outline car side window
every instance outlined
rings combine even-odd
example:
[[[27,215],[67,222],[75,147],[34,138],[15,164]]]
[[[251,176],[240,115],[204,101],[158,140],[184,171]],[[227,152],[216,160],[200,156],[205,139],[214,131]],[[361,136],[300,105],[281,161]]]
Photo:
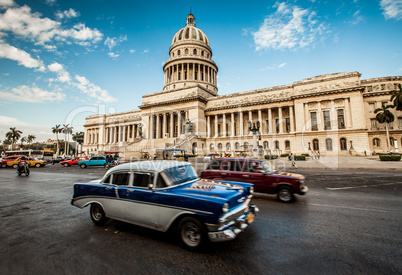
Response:
[[[213,161],[209,166],[209,170],[220,170],[221,165],[221,161]]]
[[[233,161],[232,160],[231,169],[229,170],[236,172],[242,172],[242,170],[243,162],[239,161],[235,161],[237,160]]]
[[[109,174],[107,178],[106,176],[106,179],[102,182],[105,184],[110,184],[111,177],[111,173],[110,176]]]
[[[249,161],[251,162],[247,162],[246,171],[246,172],[253,173],[259,173],[263,170],[261,162],[255,161]]]
[[[159,173],[157,177],[156,188],[164,188],[168,186],[165,181],[164,178],[163,178],[161,173]]]
[[[125,172],[127,173],[114,173],[112,179],[112,184],[122,186],[127,186],[129,183],[130,173]]]
[[[135,174],[134,172],[134,181],[133,185],[137,187],[148,187],[149,183],[152,183],[152,178],[150,174],[136,172]]]
[[[221,166],[221,170],[230,171],[231,169],[231,162],[229,161],[223,161]]]

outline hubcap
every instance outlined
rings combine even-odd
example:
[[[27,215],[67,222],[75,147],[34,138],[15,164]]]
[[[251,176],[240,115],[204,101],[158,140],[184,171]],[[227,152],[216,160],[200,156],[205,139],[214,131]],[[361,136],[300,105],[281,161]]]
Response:
[[[195,224],[188,222],[183,226],[182,235],[184,242],[188,245],[193,247],[197,246],[200,242],[201,236],[199,228]]]
[[[93,209],[92,214],[94,219],[98,221],[102,218],[103,214],[102,211],[99,206],[95,206]]]
[[[289,191],[285,189],[284,189],[280,191],[279,196],[282,201],[290,201],[291,199],[291,195]]]

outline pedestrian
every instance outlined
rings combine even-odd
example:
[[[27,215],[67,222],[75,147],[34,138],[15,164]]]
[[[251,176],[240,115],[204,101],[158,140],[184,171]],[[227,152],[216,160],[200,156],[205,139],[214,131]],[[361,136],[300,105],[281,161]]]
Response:
[[[317,158],[320,159],[320,152],[318,150],[317,154]]]
[[[295,155],[294,157],[293,153],[290,154],[290,159],[292,166],[293,167],[297,169],[297,167],[295,161]]]

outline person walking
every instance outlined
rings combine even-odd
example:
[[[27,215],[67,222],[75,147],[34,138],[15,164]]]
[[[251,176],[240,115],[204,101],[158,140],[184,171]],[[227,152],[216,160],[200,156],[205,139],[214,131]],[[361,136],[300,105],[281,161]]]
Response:
[[[295,161],[295,155],[294,157],[293,153],[290,154],[290,159],[292,166],[290,167],[294,168],[298,169],[297,168]]]

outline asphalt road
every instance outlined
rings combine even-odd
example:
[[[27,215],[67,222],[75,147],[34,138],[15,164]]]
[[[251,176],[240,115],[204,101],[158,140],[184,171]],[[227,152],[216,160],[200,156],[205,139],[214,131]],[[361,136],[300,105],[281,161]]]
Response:
[[[284,274],[402,274],[402,172],[389,171],[317,170],[296,170],[307,176],[306,183],[310,190],[306,196],[298,196],[295,203],[285,204],[278,202],[274,196],[256,194],[252,201],[261,209],[255,222],[232,242],[212,244],[204,252],[189,252],[182,247],[172,234],[162,233],[115,221],[111,221],[104,227],[94,225],[90,219],[88,208],[80,209],[70,205],[73,183],[99,179],[105,172],[104,168],[81,169],[77,167],[64,168],[57,164],[41,168],[32,168],[30,177],[18,177],[13,169],[0,169],[0,274],[148,274]]]

